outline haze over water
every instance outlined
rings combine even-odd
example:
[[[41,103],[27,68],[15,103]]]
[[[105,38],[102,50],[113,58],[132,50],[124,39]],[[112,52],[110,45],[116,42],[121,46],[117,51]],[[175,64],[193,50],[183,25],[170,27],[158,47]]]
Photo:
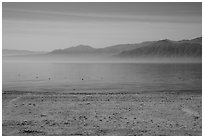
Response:
[[[176,63],[170,63],[166,64],[160,63],[8,63],[4,62],[3,65],[3,89],[19,87],[40,86],[47,85],[59,87],[63,85],[80,84],[129,84],[137,86],[141,90],[145,89],[158,90],[160,89],[165,90],[201,90],[202,86],[202,64],[192,63],[194,64]]]

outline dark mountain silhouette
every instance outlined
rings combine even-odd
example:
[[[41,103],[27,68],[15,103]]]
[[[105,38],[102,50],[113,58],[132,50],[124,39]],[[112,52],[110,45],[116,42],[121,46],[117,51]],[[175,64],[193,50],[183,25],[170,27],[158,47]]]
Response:
[[[153,42],[148,44],[148,45],[142,47],[136,48],[132,50],[124,51],[117,55],[119,57],[201,57],[202,55],[202,37],[190,40],[172,41],[167,39]]]

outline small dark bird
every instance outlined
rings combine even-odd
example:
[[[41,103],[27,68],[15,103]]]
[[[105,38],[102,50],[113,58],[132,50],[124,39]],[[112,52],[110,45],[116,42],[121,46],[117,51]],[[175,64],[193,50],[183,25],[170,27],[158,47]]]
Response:
[[[47,78],[50,80],[51,80],[51,78]]]
[[[83,77],[82,80],[84,80]]]

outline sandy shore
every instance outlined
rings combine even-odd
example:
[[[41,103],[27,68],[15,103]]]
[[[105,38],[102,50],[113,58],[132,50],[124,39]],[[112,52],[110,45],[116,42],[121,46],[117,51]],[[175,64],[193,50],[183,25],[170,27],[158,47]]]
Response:
[[[61,92],[19,91],[10,90],[8,91],[4,90],[2,96],[3,100],[2,105],[2,112],[3,117],[2,130],[3,135],[110,135],[121,135],[125,136],[130,135],[152,135],[150,136],[159,135],[202,135],[202,96],[201,91],[187,91],[182,90],[178,91],[151,91],[137,92],[134,90],[129,91],[114,89],[108,89],[104,87],[99,89],[79,89],[75,88]]]

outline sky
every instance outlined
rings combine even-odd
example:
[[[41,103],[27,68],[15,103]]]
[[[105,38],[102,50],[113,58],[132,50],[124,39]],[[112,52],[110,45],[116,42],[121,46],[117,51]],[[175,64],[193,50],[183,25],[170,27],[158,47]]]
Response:
[[[54,49],[62,49],[82,44],[85,45],[89,45],[96,48],[106,47],[118,44],[135,43],[139,43],[145,41],[149,41],[165,39],[178,40],[187,39],[191,39],[202,36],[202,3],[149,3],[128,2],[118,3],[104,3],[100,2],[94,3],[86,2],[88,3],[70,3],[54,2],[50,3],[44,2],[34,3],[30,2],[26,3],[20,2],[16,3],[12,2],[3,2],[2,7],[2,31],[3,37],[2,48],[9,49],[41,51],[50,51]]]

